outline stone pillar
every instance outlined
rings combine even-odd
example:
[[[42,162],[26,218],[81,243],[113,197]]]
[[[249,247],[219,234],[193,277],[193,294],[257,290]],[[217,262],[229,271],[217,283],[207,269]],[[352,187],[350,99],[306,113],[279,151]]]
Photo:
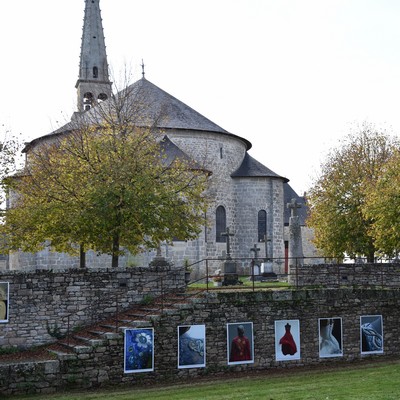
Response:
[[[296,210],[302,206],[296,202],[296,199],[292,199],[290,203],[287,204],[287,207],[291,209],[291,216],[289,220],[289,250],[288,254],[289,260],[289,271],[288,271],[290,283],[296,283],[297,272],[296,267],[303,265],[304,261],[304,257],[302,244],[302,240],[301,227],[299,217]]]

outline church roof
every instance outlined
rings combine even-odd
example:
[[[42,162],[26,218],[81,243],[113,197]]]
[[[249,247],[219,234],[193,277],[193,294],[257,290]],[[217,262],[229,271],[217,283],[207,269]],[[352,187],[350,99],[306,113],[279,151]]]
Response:
[[[277,174],[262,164],[252,157],[246,152],[245,156],[239,168],[234,172],[231,175],[232,178],[245,177],[262,177],[277,178],[282,179],[286,182],[290,181],[289,180]]]
[[[164,156],[163,163],[167,166],[171,165],[177,158],[184,161],[193,169],[200,170],[204,170],[204,167],[201,166],[171,141],[168,136],[164,136],[160,143],[161,148]],[[211,171],[206,171],[209,173]]]
[[[207,131],[227,134],[228,132],[193,109],[146,79],[142,78],[131,85],[126,90],[131,92],[140,103],[142,103],[143,111],[148,117],[152,117],[157,120],[156,125],[161,128],[193,130]]]
[[[247,150],[251,148],[251,143],[246,139],[230,133],[182,102],[152,83],[143,77],[116,95],[117,99],[119,97],[132,96],[137,105],[137,109],[141,114],[139,119],[143,122],[136,125],[154,125],[158,128],[167,130],[168,129],[213,132],[237,138],[245,143]],[[76,122],[72,121],[61,127],[49,134],[33,140],[25,147],[24,151],[28,151],[30,147],[34,146],[40,141],[50,137],[59,135],[69,131],[76,127]],[[95,115],[97,107],[106,107],[112,99],[108,99],[99,105],[80,115],[90,114],[96,119]]]

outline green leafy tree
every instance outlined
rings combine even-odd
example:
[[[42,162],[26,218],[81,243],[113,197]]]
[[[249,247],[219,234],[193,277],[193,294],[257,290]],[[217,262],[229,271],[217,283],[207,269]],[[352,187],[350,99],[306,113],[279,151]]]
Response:
[[[373,261],[377,249],[372,230],[372,219],[362,211],[370,188],[374,187],[381,175],[383,169],[393,153],[396,144],[394,139],[385,132],[378,131],[374,126],[364,123],[358,132],[349,134],[338,148],[332,150],[321,168],[321,175],[314,183],[307,196],[310,213],[307,223],[309,227],[314,229],[315,236],[314,243],[322,251],[325,256],[341,258],[346,254],[354,258],[358,256],[366,256],[369,262]]]
[[[383,256],[398,256],[400,251],[400,151],[397,150],[382,170],[382,173],[375,185],[370,188],[364,207],[364,211],[365,217],[371,220],[371,224],[370,231],[375,240],[375,246]]]
[[[207,200],[204,195],[208,178],[207,172],[182,153],[176,152],[172,159],[166,149],[174,145],[147,121],[144,127],[137,126],[137,120],[144,121],[136,100],[134,108],[129,101],[115,98],[113,104],[97,108],[95,112],[84,114],[69,132],[50,142],[44,143],[29,152],[27,164],[23,174],[8,180],[8,184],[14,193],[13,206],[7,210],[3,231],[8,238],[7,249],[34,252],[49,244],[53,250],[76,254],[91,249],[95,251],[112,255],[112,267],[118,266],[118,257],[127,250],[134,255],[146,249],[158,247],[161,241],[170,241],[175,237],[190,239],[196,238],[203,226]]]

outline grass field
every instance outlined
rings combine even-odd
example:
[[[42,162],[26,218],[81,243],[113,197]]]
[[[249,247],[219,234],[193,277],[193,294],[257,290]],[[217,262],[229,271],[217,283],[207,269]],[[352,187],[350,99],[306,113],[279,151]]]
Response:
[[[383,362],[331,369],[305,371],[300,369],[293,369],[282,371],[268,371],[248,376],[244,372],[241,378],[222,378],[214,381],[200,382],[196,383],[192,382],[179,385],[125,389],[118,389],[103,391],[73,393],[48,396],[11,397],[15,400],[25,399],[46,400],[91,400],[95,399],[110,400],[204,400],[247,400],[251,399],[274,400],[371,400],[400,400],[400,361]]]

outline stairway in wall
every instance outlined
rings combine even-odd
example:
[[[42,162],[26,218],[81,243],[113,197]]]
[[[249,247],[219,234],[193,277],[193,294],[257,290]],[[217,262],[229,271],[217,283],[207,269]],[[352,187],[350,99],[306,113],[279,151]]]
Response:
[[[106,340],[111,340],[120,338],[126,328],[146,328],[153,327],[155,322],[159,320],[162,315],[175,314],[177,310],[187,309],[192,307],[193,302],[202,297],[204,291],[200,291],[182,292],[174,292],[144,303],[134,305],[133,307],[118,313],[117,318],[112,318],[99,322],[92,326],[83,328],[70,334],[69,337],[64,338],[46,347],[47,351],[53,356],[61,360],[80,358],[84,358],[84,354],[90,353],[94,347],[102,346]]]

